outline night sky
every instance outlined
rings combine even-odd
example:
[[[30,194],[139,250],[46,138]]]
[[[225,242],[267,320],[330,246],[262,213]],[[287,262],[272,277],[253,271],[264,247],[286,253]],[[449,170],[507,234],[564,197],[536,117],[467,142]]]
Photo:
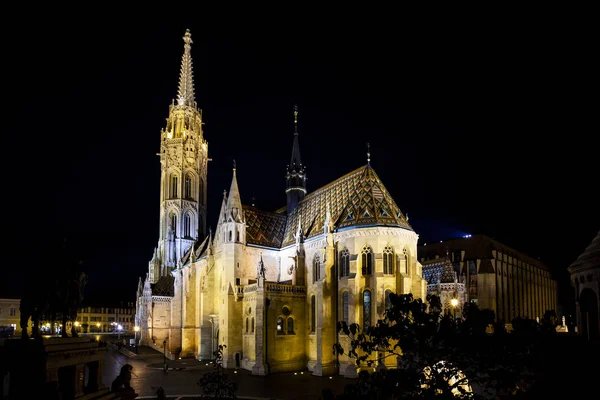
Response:
[[[252,21],[231,22],[231,27],[208,27],[206,15],[180,24],[165,25],[99,18],[99,22],[39,18],[5,36],[4,91],[4,147],[5,248],[0,296],[18,296],[23,273],[31,280],[27,265],[47,263],[47,268],[56,268],[45,255],[59,237],[65,237],[82,259],[90,278],[88,293],[110,291],[112,296],[134,295],[139,276],[145,275],[158,235],[159,199],[159,135],[177,91],[185,28],[192,30],[196,99],[203,111],[210,158],[208,175],[209,221],[214,231],[223,191],[229,188],[234,158],[243,203],[250,203],[254,193],[256,206],[270,211],[285,205],[285,168],[290,159],[293,135],[293,104],[298,103],[301,156],[307,168],[309,192],[366,163],[366,143],[370,142],[372,165],[420,237],[419,243],[478,233],[485,234],[547,263],[561,283],[569,278],[566,270],[600,230],[598,187],[598,132],[597,81],[591,30],[586,24],[560,24],[546,18],[444,22],[430,17],[412,21],[406,15],[395,23],[311,21],[282,21],[273,27]],[[571,295],[567,282],[560,293]]]

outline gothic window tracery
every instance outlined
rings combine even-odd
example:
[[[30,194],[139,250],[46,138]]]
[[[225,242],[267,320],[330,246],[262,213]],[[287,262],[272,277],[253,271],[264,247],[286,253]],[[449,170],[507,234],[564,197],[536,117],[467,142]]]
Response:
[[[189,174],[186,174],[185,179],[185,198],[187,199],[191,199],[193,198],[192,193],[192,180]]]
[[[294,329],[294,323],[293,318],[289,317],[287,320],[287,334],[295,334]]]
[[[171,213],[170,224],[173,235],[175,238],[177,235],[177,218],[175,214],[176,213]]]
[[[349,266],[350,264],[350,256],[349,252],[347,248],[344,248],[341,253],[340,258],[340,275],[341,277],[345,277],[349,276],[350,270]]]
[[[368,245],[363,248],[361,257],[362,265],[362,274],[365,275],[371,275],[373,271],[373,257],[374,255],[371,248]]]
[[[383,253],[383,264],[384,274],[387,274],[392,275],[394,272],[394,253],[392,247],[388,246],[386,246]]]
[[[184,219],[184,236],[187,238],[191,238],[191,217],[189,213],[186,213]]]
[[[174,175],[171,178],[171,198],[177,198],[178,190],[178,177]]]
[[[313,262],[313,282],[319,281],[321,277],[320,276],[320,259],[318,255],[316,255]]]

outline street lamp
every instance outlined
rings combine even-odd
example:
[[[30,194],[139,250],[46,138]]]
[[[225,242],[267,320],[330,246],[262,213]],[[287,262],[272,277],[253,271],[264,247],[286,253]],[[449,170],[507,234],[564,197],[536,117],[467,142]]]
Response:
[[[454,319],[456,319],[456,308],[458,304],[458,299],[454,298],[452,299],[451,300],[451,304],[453,308],[454,314]]]
[[[97,330],[100,330],[100,324],[98,321],[96,324]]]
[[[163,360],[164,370],[166,372],[168,372],[166,357],[166,340],[167,339],[163,340],[163,348],[164,362]]]
[[[78,329],[80,325],[79,321],[75,321],[74,323],[75,329],[76,327],[76,332],[77,332],[80,330]]]
[[[135,336],[134,338],[135,350],[136,354],[138,353],[138,349],[137,334],[140,329],[139,325],[134,327],[134,332]]]

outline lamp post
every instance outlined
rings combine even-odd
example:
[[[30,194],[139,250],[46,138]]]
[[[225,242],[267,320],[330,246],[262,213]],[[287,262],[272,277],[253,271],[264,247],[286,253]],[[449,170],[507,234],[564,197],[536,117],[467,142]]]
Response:
[[[98,332],[100,329],[100,323],[98,322],[97,321],[96,325]]]
[[[453,317],[456,321],[456,308],[458,304],[458,299],[454,298],[452,299],[451,300],[451,304],[453,308]]]
[[[163,353],[164,359],[163,363],[164,367],[164,371],[166,372],[168,371],[166,357],[166,340],[167,339],[163,340]]]
[[[140,329],[140,327],[139,326],[135,326],[134,329],[134,338],[135,350],[136,354],[138,353],[138,349],[137,334]]]
[[[74,323],[75,329],[76,327],[76,332],[77,332],[80,330],[78,329],[80,325],[79,321],[75,321]]]

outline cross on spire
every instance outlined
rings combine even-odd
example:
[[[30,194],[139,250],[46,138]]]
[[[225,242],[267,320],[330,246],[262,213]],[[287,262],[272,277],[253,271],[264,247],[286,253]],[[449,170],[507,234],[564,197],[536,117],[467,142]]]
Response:
[[[367,141],[367,162],[370,167],[370,145]]]

